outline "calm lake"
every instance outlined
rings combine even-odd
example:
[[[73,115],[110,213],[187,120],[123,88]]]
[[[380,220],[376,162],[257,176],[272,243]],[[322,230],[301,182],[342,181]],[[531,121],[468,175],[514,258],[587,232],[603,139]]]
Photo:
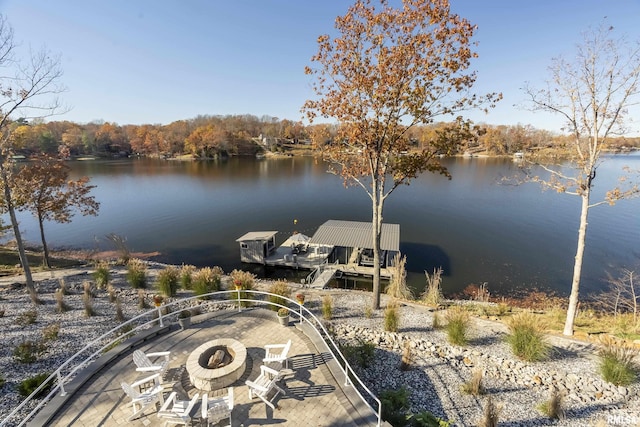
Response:
[[[145,159],[71,162],[73,178],[88,175],[96,187],[92,193],[101,204],[99,217],[76,216],[70,224],[46,223],[45,228],[50,246],[108,250],[114,248],[104,235],[114,233],[126,237],[130,250],[162,253],[154,260],[175,264],[222,267],[227,272],[239,267],[269,277],[285,277],[297,281],[304,275],[292,270],[264,271],[262,267],[240,263],[237,239],[247,231],[279,230],[278,244],[294,231],[312,235],[318,226],[328,219],[370,221],[372,204],[363,190],[356,187],[345,188],[339,178],[326,172],[326,165],[312,158],[263,159],[233,158],[214,162],[182,162]],[[507,186],[498,184],[501,177],[518,174],[517,164],[508,159],[455,158],[444,160],[454,177],[450,181],[440,176],[425,174],[411,184],[397,189],[386,202],[384,222],[401,224],[401,252],[407,256],[408,282],[418,291],[424,287],[424,271],[441,265],[445,272],[443,286],[446,293],[459,291],[469,284],[486,283],[493,294],[536,288],[568,294],[576,247],[580,202],[578,197],[542,191],[538,185]],[[607,272],[617,275],[620,268],[640,268],[640,199],[633,199],[591,209],[582,286],[584,293],[596,291],[606,284]],[[640,154],[609,156],[598,170],[594,191],[600,195],[613,186],[625,165],[640,170]],[[39,242],[37,223],[30,215],[22,213],[20,217],[24,237],[30,242]]]

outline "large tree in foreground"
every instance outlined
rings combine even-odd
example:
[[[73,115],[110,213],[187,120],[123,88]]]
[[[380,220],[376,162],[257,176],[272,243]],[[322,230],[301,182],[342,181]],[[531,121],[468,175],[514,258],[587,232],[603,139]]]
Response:
[[[335,21],[338,37],[323,35],[318,38],[319,52],[311,58],[316,65],[306,68],[306,73],[316,77],[313,87],[318,99],[306,101],[303,110],[311,122],[319,117],[335,119],[339,124],[337,134],[330,143],[322,146],[326,158],[332,165],[333,171],[341,175],[345,182],[361,186],[372,200],[372,226],[374,257],[373,308],[378,310],[380,303],[380,244],[383,207],[386,199],[400,184],[407,184],[424,170],[449,175],[446,169],[439,161],[438,155],[457,141],[447,140],[425,144],[420,151],[411,151],[408,130],[417,125],[432,123],[437,116],[450,115],[454,117],[464,110],[491,103],[500,97],[494,93],[481,97],[468,92],[477,79],[475,72],[469,71],[470,61],[476,56],[471,38],[476,28],[465,19],[451,13],[448,0],[403,0],[399,8],[392,8],[388,1],[359,0]],[[469,129],[463,125],[460,130]]]
[[[554,59],[550,67],[551,79],[544,90],[535,90],[529,86],[525,88],[534,109],[555,113],[564,119],[566,131],[572,134],[572,143],[569,148],[569,162],[559,165],[537,162],[540,167],[547,171],[548,177],[531,176],[532,180],[556,191],[580,197],[581,203],[578,237],[570,296],[563,335],[573,335],[575,317],[577,312],[582,265],[586,241],[589,208],[605,203],[614,204],[617,200],[637,194],[637,187],[630,185],[612,189],[607,192],[604,200],[592,201],[592,192],[598,166],[602,163],[601,153],[607,146],[608,138],[625,133],[625,119],[628,113],[628,107],[638,103],[640,68],[640,44],[629,43],[623,38],[616,39],[612,37],[613,27],[602,26],[584,34],[584,41],[577,47],[575,59],[569,60],[561,58]]]
[[[20,210],[28,210],[37,218],[43,247],[43,263],[45,267],[50,268],[49,251],[44,230],[44,221],[52,221],[60,223],[68,223],[77,211],[84,215],[98,215],[99,203],[89,193],[95,186],[89,185],[89,177],[83,177],[75,181],[69,179],[70,167],[64,163],[65,154],[60,158],[46,154],[42,154],[31,161],[17,172],[14,179],[14,197]],[[68,150],[64,153],[68,155]]]
[[[9,215],[21,262],[25,275],[27,288],[34,302],[37,298],[29,265],[15,212],[16,206],[12,192],[13,184],[13,166],[12,157],[16,147],[12,132],[21,119],[47,116],[59,112],[59,105],[55,96],[64,89],[58,84],[62,73],[59,67],[59,58],[51,56],[48,51],[29,52],[24,60],[19,58],[14,39],[13,30],[2,15],[0,15],[0,68],[2,72],[0,76],[0,182],[3,198],[3,208]]]

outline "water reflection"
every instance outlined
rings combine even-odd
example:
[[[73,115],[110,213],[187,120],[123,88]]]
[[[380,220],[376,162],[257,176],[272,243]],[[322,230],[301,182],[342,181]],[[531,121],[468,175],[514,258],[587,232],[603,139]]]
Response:
[[[47,239],[52,245],[96,249],[111,249],[104,235],[115,233],[126,237],[131,250],[163,253],[157,260],[177,264],[186,263],[201,266],[219,265],[227,271],[241,267],[271,277],[285,276],[297,281],[306,273],[293,271],[264,271],[263,267],[243,265],[239,262],[239,248],[234,240],[249,230],[280,230],[279,243],[295,230],[311,236],[317,227],[328,219],[370,221],[372,204],[362,189],[343,186],[341,179],[326,172],[326,166],[312,158],[291,158],[271,160],[232,159],[207,162],[156,161],[147,159],[80,162],[72,163],[74,177],[88,175],[97,187],[93,192],[102,205],[99,217],[75,217],[71,224],[46,224]],[[385,205],[384,221],[401,224],[401,251],[407,255],[408,281],[419,291],[424,285],[424,272],[443,266],[445,291],[459,291],[469,284],[486,282],[493,293],[536,287],[568,293],[577,237],[577,226],[580,204],[579,198],[542,191],[534,183],[518,187],[497,185],[501,178],[518,172],[518,166],[509,159],[445,159],[453,177],[452,181],[430,173],[420,177],[410,186],[397,189]],[[585,293],[602,287],[606,273],[622,266],[633,267],[638,259],[638,241],[640,232],[639,199],[591,210],[583,286]],[[595,191],[601,194],[614,183],[623,165],[633,164],[638,170],[639,156],[618,156],[600,166]],[[38,242],[37,223],[27,214],[21,214],[20,219],[27,240]]]

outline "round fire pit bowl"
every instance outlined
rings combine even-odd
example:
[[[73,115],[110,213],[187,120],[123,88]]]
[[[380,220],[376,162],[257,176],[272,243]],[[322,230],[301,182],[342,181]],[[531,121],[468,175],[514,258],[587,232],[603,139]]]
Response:
[[[200,390],[211,391],[221,389],[227,387],[239,379],[244,373],[246,366],[246,361],[247,353],[246,348],[243,344],[236,340],[228,338],[223,338],[206,342],[195,349],[189,356],[186,363],[186,368],[191,382],[194,387]],[[210,358],[215,354],[217,350],[222,350],[226,353],[221,366],[213,369],[207,367]]]

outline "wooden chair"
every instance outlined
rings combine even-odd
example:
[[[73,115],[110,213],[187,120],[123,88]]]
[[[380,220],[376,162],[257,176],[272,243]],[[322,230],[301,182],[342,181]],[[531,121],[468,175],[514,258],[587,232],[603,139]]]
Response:
[[[288,353],[291,347],[292,341],[288,340],[287,344],[275,344],[265,345],[265,357],[262,362],[266,364],[276,362],[280,363],[281,368],[284,362],[285,367],[288,368]]]
[[[158,402],[163,403],[163,387],[160,383],[160,374],[158,373],[130,384],[122,381],[121,386],[124,391],[132,400],[133,412],[132,416],[128,418],[128,422],[132,420],[143,413],[147,409]],[[139,391],[139,387],[147,385],[149,383],[153,383],[153,386],[143,391]]]
[[[186,401],[178,400],[176,392],[172,392],[164,403],[160,410],[157,414],[158,418],[165,420],[165,426],[172,424],[172,425],[183,424],[187,426],[191,424],[191,413],[200,396],[197,392],[191,400]]]
[[[162,381],[162,376],[167,369],[170,361],[170,352],[166,351],[149,353],[145,353],[140,350],[135,350],[133,354],[133,360],[137,367],[135,371],[142,372],[152,372],[160,374]]]
[[[218,397],[209,399],[206,393],[202,395],[201,419],[205,426],[209,426],[214,425],[226,418],[229,417],[229,422],[228,426],[232,427],[232,412],[234,405],[234,391],[232,387],[229,387],[226,396]]]
[[[280,378],[281,375],[279,371],[273,369],[263,365],[260,367],[261,372],[258,378],[253,381],[246,380],[249,392],[249,398],[253,399],[254,395],[264,401],[270,407],[275,410],[275,406],[271,401],[280,393],[285,394],[284,390],[279,387],[276,383]],[[274,389],[277,391],[271,399],[268,398],[269,393]]]

